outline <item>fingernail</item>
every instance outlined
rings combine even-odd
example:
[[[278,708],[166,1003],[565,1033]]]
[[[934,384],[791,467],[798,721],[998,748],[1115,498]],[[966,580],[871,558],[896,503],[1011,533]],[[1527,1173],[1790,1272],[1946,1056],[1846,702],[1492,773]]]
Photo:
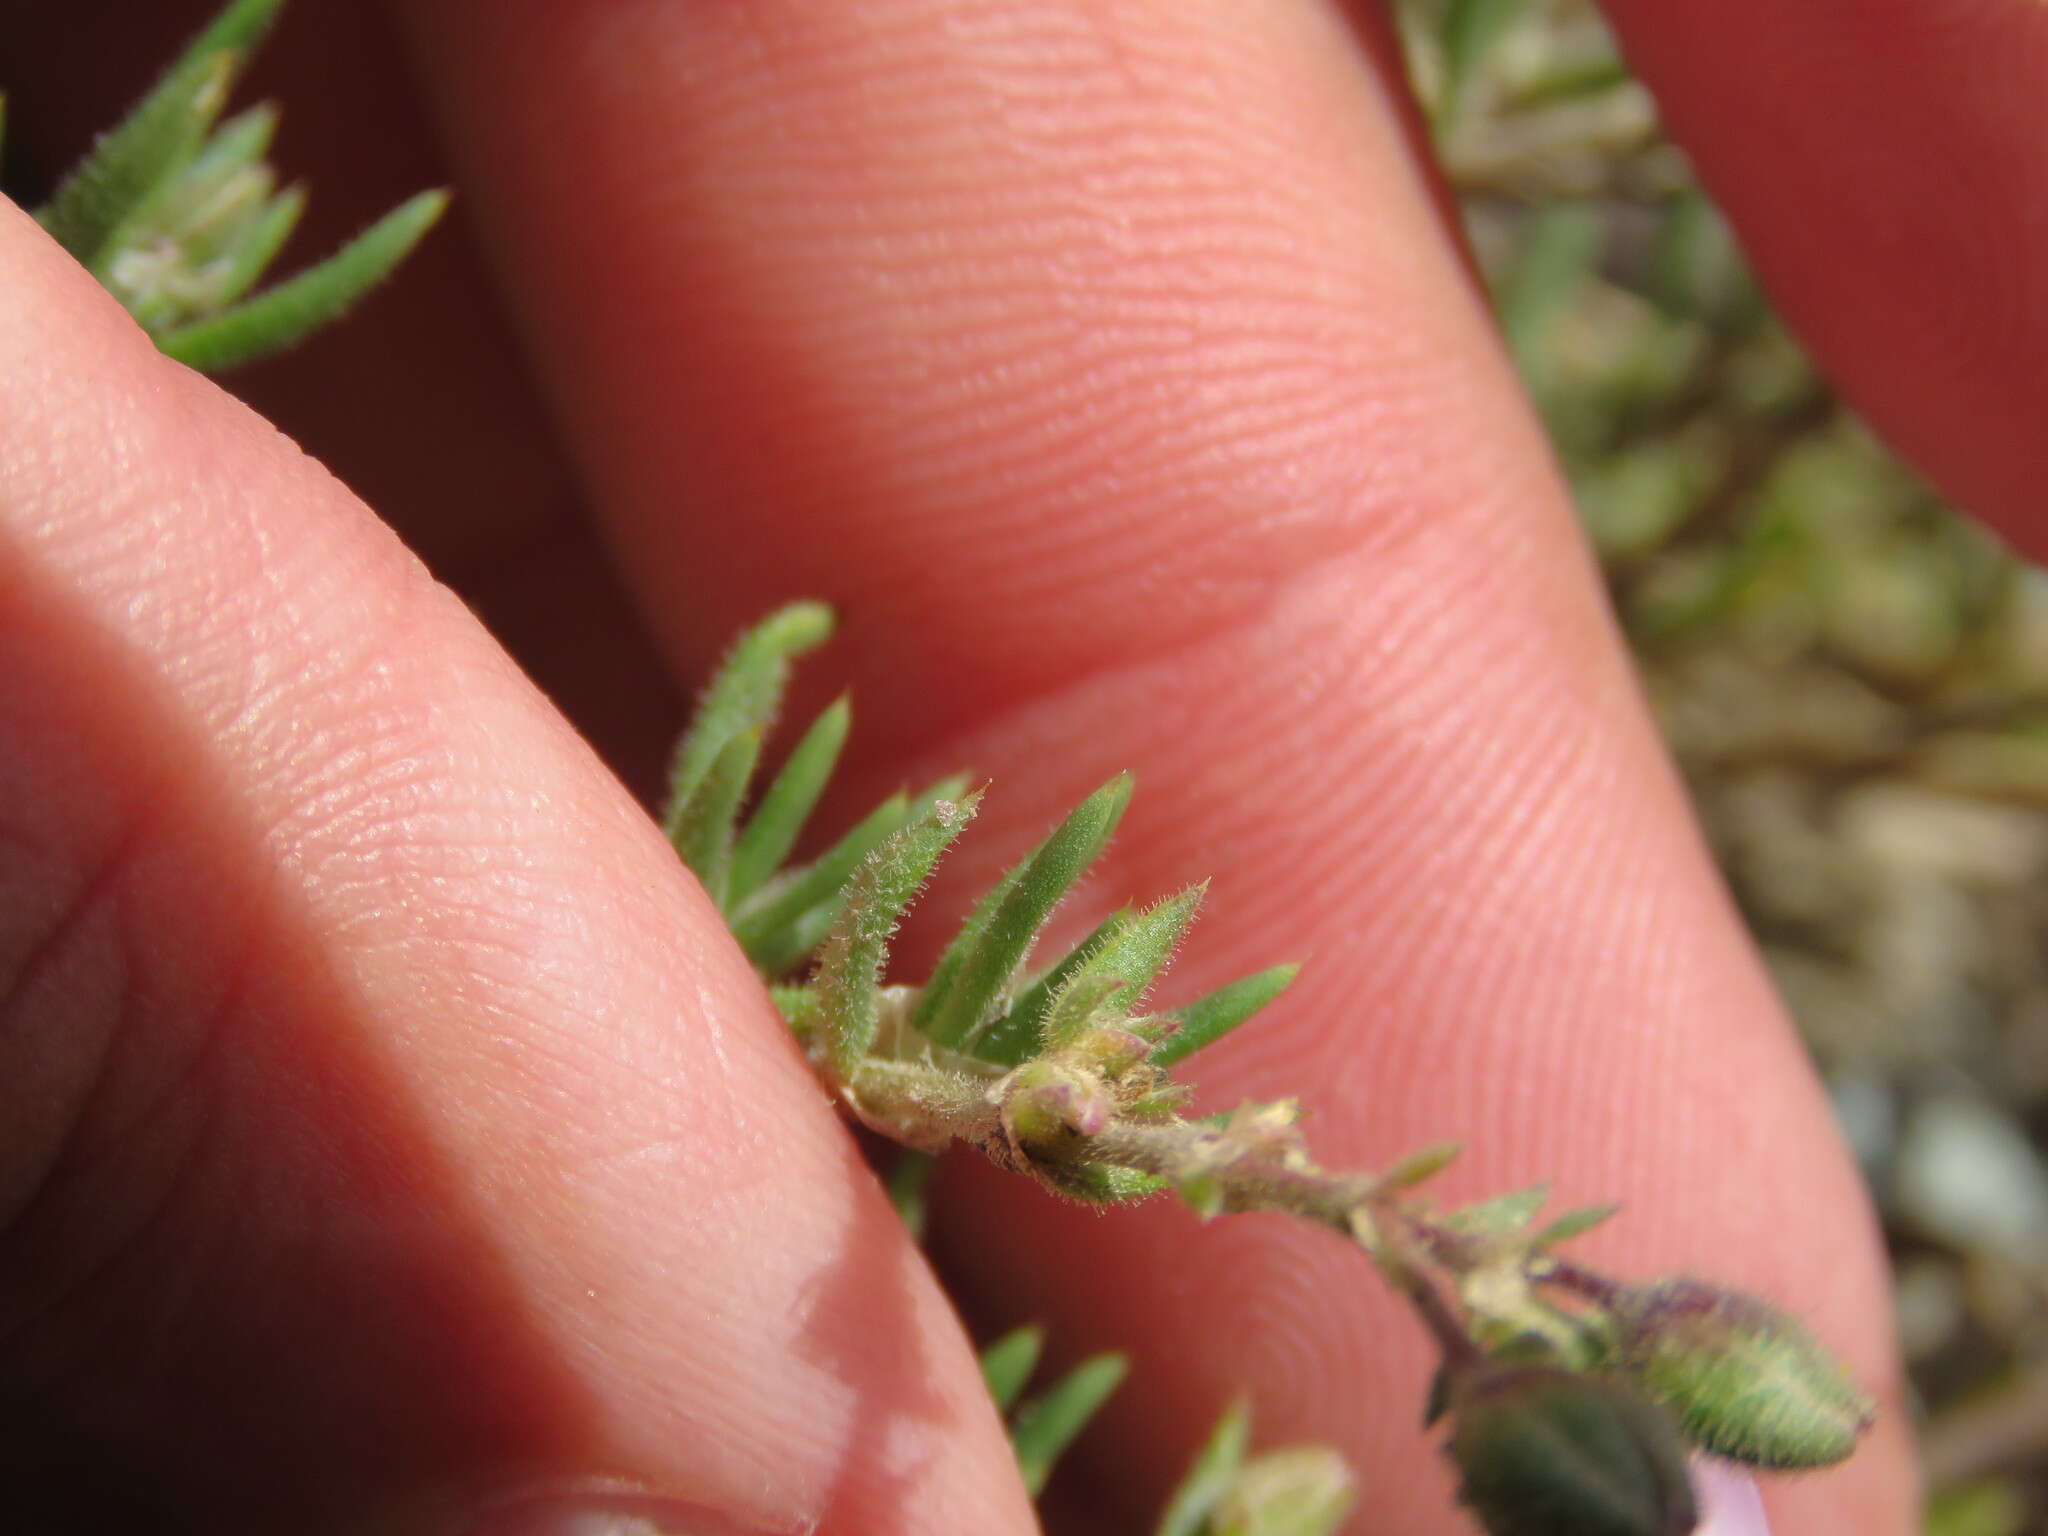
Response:
[[[1770,1536],[1770,1529],[1755,1479],[1733,1463],[1697,1456],[1690,1466],[1701,1517],[1694,1536]]]
[[[809,1523],[772,1529],[737,1522],[709,1507],[653,1496],[618,1493],[594,1493],[526,1499],[488,1511],[468,1528],[466,1536],[809,1536],[814,1529]]]

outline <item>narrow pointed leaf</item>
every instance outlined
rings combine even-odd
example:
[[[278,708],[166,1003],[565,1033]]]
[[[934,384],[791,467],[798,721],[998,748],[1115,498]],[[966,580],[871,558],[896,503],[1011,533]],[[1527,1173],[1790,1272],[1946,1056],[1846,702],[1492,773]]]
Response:
[[[792,871],[753,893],[730,921],[736,938],[757,968],[772,975],[790,967],[816,947],[839,911],[844,887],[864,858],[911,819],[908,799],[900,791],[883,802],[813,863]],[[806,919],[818,930],[810,944],[801,942]],[[821,924],[814,914],[826,913]]]
[[[213,52],[232,50],[246,59],[263,39],[283,9],[284,0],[235,0],[220,12],[195,36],[178,62]]]
[[[1120,977],[1084,965],[1065,985],[1047,1013],[1044,1026],[1047,1031],[1059,1031],[1063,1041],[1079,1034],[1091,1021],[1107,1022],[1117,1016],[1116,997],[1127,989]],[[974,1054],[999,1065],[1016,1066],[1037,1052],[1042,1041],[1010,1035],[996,1039],[992,1028],[976,1040]]]
[[[693,871],[722,913],[727,910],[726,892],[735,839],[738,814],[758,760],[762,740],[758,730],[750,728],[735,734],[716,758],[709,773],[698,782],[671,830],[671,840],[684,863]]]
[[[1545,1182],[1469,1205],[1442,1217],[1443,1225],[1460,1232],[1503,1235],[1520,1231],[1536,1214],[1549,1197],[1549,1184]]]
[[[1130,921],[1133,915],[1129,908],[1122,908],[1111,914],[1054,965],[1033,978],[1019,989],[1003,1019],[986,1031],[976,1047],[976,1055],[982,1055],[990,1042],[1017,1034],[1034,1041],[1038,1036],[1042,1019],[1052,999],[1092,953]]]
[[[1580,1236],[1596,1227],[1617,1213],[1619,1208],[1618,1204],[1609,1203],[1575,1208],[1565,1212],[1545,1225],[1530,1241],[1534,1249],[1546,1249]]]
[[[998,911],[1002,909],[1022,881],[1030,864],[1028,859],[1011,868],[977,902],[955,936],[938,958],[922,991],[915,1018],[919,1028],[929,1032],[929,1022],[946,1012],[968,962],[978,951]]]
[[[680,813],[682,807],[732,737],[751,727],[765,736],[778,711],[789,680],[791,661],[824,643],[832,634],[834,619],[831,609],[817,602],[797,602],[772,613],[736,641],[709,685],[676,749],[671,768],[665,825]]]
[[[1037,1326],[1024,1326],[998,1339],[980,1354],[980,1366],[989,1392],[1000,1411],[1007,1413],[1021,1394],[1037,1364],[1044,1341],[1044,1329]]]
[[[1081,803],[1029,858],[950,979],[949,989],[928,1013],[920,1008],[919,1026],[940,1044],[959,1045],[976,1033],[1022,963],[1035,936],[1056,905],[1105,845],[1128,803],[1134,782],[1128,773],[1119,774]]]
[[[164,353],[201,371],[218,372],[251,363],[282,351],[336,320],[390,274],[446,210],[448,193],[434,189],[409,198],[321,263],[218,314],[165,333],[157,340]]]
[[[122,122],[101,138],[58,187],[51,201],[36,215],[47,231],[80,261],[98,271],[121,224],[142,208],[198,151],[238,70],[262,39],[282,7],[283,0],[234,0],[200,31]]]
[[[1160,902],[1136,917],[1108,942],[1098,947],[1053,1002],[1043,1023],[1040,1042],[1045,1049],[1055,1049],[1076,1037],[1098,1007],[1124,1013],[1137,1007],[1149,985],[1166,966],[1197,911],[1206,887],[1202,884]],[[1084,984],[1097,977],[1112,983],[1099,1002],[1089,1003],[1085,1000]],[[1071,997],[1077,1006],[1064,1006]]]
[[[231,304],[256,285],[292,235],[305,209],[305,192],[294,185],[283,190],[265,204],[260,213],[247,221],[237,233],[230,250],[225,253],[225,265],[214,290],[217,304]]]
[[[1050,1391],[1019,1409],[1012,1430],[1012,1439],[1026,1486],[1034,1497],[1041,1492],[1056,1461],[1122,1381],[1128,1369],[1124,1356],[1106,1353],[1084,1361]]]
[[[78,260],[99,275],[117,247],[117,233],[166,187],[197,155],[230,87],[234,61],[226,51],[193,49],[173,67],[118,127],[99,139],[83,161],[61,182],[49,203],[37,215],[45,230]]]
[[[795,844],[830,779],[850,729],[850,703],[843,695],[817,717],[761,798],[734,851],[729,884],[729,901],[742,901],[776,872]]]
[[[1099,1012],[1122,1013],[1136,1008],[1148,986],[1164,968],[1195,914],[1206,889],[1206,883],[1171,897],[1118,925],[1113,934],[1096,943],[1039,1013],[1034,1030],[1026,1032],[1024,1010],[1016,1006],[974,1041],[973,1054],[997,1064],[1014,1066],[1041,1050],[1053,1050],[1075,1038]]]
[[[189,179],[196,181],[223,180],[240,170],[260,164],[271,146],[279,120],[279,110],[271,103],[259,103],[220,123],[207,140],[189,168]]]
[[[957,775],[934,784],[906,803],[900,792],[881,805],[814,863],[776,878],[748,899],[730,926],[757,969],[771,976],[787,970],[808,957],[824,940],[844,904],[844,886],[863,858],[899,827],[924,817],[939,801],[959,801],[967,792],[967,781]]]
[[[887,944],[901,915],[922,888],[936,862],[974,814],[978,795],[959,802],[940,801],[926,817],[902,827],[862,862],[847,885],[845,907],[822,947],[814,988],[819,998],[821,1022],[832,1066],[842,1080],[848,1078],[871,1049],[879,1024],[877,993],[887,955]]]
[[[1224,1412],[1163,1510],[1155,1536],[1203,1536],[1206,1520],[1232,1486],[1249,1447],[1250,1411],[1247,1400],[1239,1397]]]
[[[1425,1146],[1401,1158],[1381,1175],[1378,1182],[1381,1188],[1389,1190],[1411,1189],[1425,1182],[1450,1165],[1462,1152],[1464,1144],[1454,1141],[1444,1141]]]
[[[1178,1027],[1153,1050],[1152,1060],[1162,1065],[1174,1064],[1223,1037],[1273,1001],[1289,986],[1300,970],[1297,964],[1284,964],[1240,979],[1165,1014]]]

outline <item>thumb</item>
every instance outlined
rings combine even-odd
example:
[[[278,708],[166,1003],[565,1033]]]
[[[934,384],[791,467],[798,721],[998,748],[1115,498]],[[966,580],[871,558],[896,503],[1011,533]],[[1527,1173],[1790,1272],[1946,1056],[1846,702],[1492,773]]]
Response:
[[[994,1417],[948,1311],[705,901],[631,802],[456,603],[333,480],[204,382],[165,362],[25,218],[0,205],[0,1226],[0,1459],[10,1503],[55,1526],[324,1531],[592,1530],[594,1513],[698,1532],[1026,1532],[1032,1520]]]

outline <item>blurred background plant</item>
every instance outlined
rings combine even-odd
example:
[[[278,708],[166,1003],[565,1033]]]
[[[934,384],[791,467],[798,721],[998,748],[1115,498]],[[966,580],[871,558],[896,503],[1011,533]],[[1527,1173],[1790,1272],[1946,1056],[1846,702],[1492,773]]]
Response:
[[[2048,1518],[2048,1179],[2048,893],[2048,581],[1955,513],[1886,452],[1828,387],[1766,304],[1736,245],[1587,0],[1403,0],[1397,10],[1414,77],[1514,355],[1553,438],[1657,713],[1733,891],[1817,1060],[1884,1218],[1932,1494],[1929,1536],[1993,1536],[2042,1529]]]

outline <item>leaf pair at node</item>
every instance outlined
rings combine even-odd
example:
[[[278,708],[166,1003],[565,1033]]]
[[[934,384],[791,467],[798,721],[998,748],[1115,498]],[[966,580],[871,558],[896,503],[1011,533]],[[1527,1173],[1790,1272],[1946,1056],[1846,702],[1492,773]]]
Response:
[[[1169,963],[1198,910],[1204,887],[1196,886],[1140,911],[1118,910],[1050,965],[1032,973],[1025,968],[1034,944],[1114,832],[1133,791],[1132,777],[1120,773],[1090,795],[977,903],[919,991],[910,1021],[923,1040],[1002,1069],[1075,1047],[1090,1030],[1121,1029],[1135,1034],[1154,1066],[1175,1063],[1246,1020],[1283,990],[1299,968],[1288,964],[1242,979],[1181,1007],[1150,1016],[1138,1012],[1147,992]],[[859,926],[876,937],[874,978],[879,979],[883,942],[966,819],[936,806],[883,844],[874,854],[873,901],[862,913]],[[828,945],[818,971],[820,987],[839,988],[835,950]],[[866,1049],[865,1039],[848,1042],[849,1054]],[[962,807],[970,815],[975,796]]]

